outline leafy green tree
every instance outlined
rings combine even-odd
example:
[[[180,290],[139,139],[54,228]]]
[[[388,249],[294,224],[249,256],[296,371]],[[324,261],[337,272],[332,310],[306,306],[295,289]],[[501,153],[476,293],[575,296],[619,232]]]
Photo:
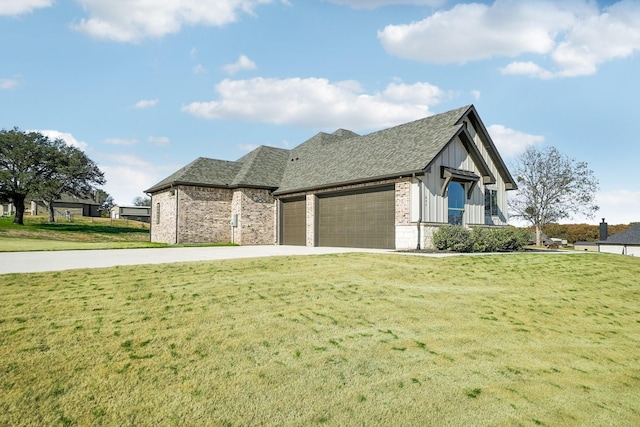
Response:
[[[114,206],[114,202],[113,197],[103,190],[98,188],[94,193],[94,199],[99,206],[99,210],[102,217],[106,217],[110,216],[110,209]]]
[[[100,185],[106,183],[103,173],[93,161],[82,151],[74,147],[66,145],[62,140],[58,139],[51,142],[52,146],[55,147],[55,158],[51,158],[51,166],[54,171],[53,175],[48,180],[40,182],[38,188],[33,191],[34,195],[42,199],[49,210],[49,222],[55,222],[54,207],[53,203],[64,194],[86,198],[90,197],[96,184]]]
[[[509,200],[509,207],[513,217],[522,219],[534,226],[536,233],[536,244],[540,247],[542,230],[545,225],[554,222],[570,217],[574,214],[582,214],[591,219],[599,208],[595,203],[595,194],[598,189],[598,181],[585,162],[579,162],[560,153],[556,148],[552,147],[540,150],[534,147],[529,147],[516,161],[513,170],[518,186],[517,195]]]
[[[16,209],[16,213],[13,222],[22,225],[24,221],[25,200],[28,195],[38,196],[49,201],[66,191],[75,194],[91,190],[91,184],[105,184],[104,176],[94,163],[81,151],[76,148],[68,146],[60,139],[52,140],[37,132],[25,132],[15,128],[0,131],[0,193],[1,197],[12,201]]]

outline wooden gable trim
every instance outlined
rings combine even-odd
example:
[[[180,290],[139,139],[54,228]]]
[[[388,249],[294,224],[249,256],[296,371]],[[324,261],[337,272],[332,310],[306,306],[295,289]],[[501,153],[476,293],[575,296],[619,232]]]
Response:
[[[448,186],[451,181],[454,181],[466,183],[471,183],[467,190],[467,200],[471,199],[473,191],[480,179],[480,177],[473,172],[449,167],[445,166],[441,166],[441,177],[445,180],[440,192],[441,197],[444,197]]]
[[[518,188],[516,183],[505,164],[483,123],[473,105],[472,105],[466,113],[459,119],[458,124],[463,124],[468,120],[475,129],[483,145],[489,154],[497,168],[498,172],[504,181],[506,190],[515,190]]]
[[[460,140],[463,145],[482,176],[483,184],[496,184],[496,179],[489,167],[465,126],[462,126],[456,135]]]

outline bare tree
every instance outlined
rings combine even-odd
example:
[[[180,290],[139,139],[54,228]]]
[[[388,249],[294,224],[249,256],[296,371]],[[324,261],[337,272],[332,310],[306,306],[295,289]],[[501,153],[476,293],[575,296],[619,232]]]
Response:
[[[512,169],[516,178],[518,189],[516,196],[509,200],[509,207],[513,217],[522,219],[530,223],[535,227],[536,235],[536,245],[540,246],[542,229],[546,224],[568,218],[575,214],[581,214],[591,219],[599,208],[595,203],[595,195],[599,184],[593,173],[585,162],[579,162],[562,154],[554,147],[550,147],[540,150],[534,147],[529,147],[516,161]]]
[[[136,196],[132,201],[134,206],[151,206],[151,198],[149,197]]]

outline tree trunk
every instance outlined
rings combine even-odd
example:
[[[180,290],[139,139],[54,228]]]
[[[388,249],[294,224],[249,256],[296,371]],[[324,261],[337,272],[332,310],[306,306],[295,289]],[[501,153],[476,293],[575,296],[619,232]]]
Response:
[[[535,226],[536,236],[536,246],[542,246],[542,227],[540,224],[536,224]]]
[[[12,197],[12,201],[15,207],[16,211],[13,222],[15,224],[24,225],[25,198],[25,195],[15,195]]]
[[[55,214],[53,202],[46,202],[45,200],[45,205],[47,206],[49,214],[49,221],[50,223],[54,223],[55,221]]]

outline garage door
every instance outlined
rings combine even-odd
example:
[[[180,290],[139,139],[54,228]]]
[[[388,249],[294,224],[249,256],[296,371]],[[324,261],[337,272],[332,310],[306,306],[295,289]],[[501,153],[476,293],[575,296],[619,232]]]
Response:
[[[351,193],[319,197],[318,202],[318,246],[324,246],[395,249],[395,196],[394,185],[390,186]]]
[[[287,245],[306,245],[306,203],[305,199],[297,199],[295,200],[283,201],[282,206],[282,221],[281,225],[282,233],[282,244]]]

